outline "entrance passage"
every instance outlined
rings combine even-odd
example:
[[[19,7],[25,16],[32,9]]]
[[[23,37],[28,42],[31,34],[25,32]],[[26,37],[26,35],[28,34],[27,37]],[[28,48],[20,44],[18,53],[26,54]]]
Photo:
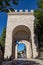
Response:
[[[12,35],[13,33],[12,38],[12,55],[14,59],[21,58],[31,58],[32,56],[32,52],[31,39],[31,31],[30,30],[27,26],[21,25],[19,26],[18,26],[13,30]],[[18,40],[18,41],[17,42],[17,40]],[[18,43],[19,43],[19,44],[18,45]],[[22,45],[23,45],[23,46],[22,47]]]
[[[26,45],[24,43],[20,43],[17,47],[17,58],[26,58]]]

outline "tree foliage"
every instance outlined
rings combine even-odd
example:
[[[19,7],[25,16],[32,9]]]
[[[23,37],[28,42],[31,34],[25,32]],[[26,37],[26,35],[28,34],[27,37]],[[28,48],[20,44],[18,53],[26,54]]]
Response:
[[[17,5],[19,0],[0,0],[0,11],[3,12],[9,12],[9,10],[14,11],[14,7],[13,9],[12,5]]]
[[[2,34],[0,38],[0,48],[1,46],[0,50],[1,48],[3,55],[4,53],[5,42],[6,32],[6,28],[4,28],[2,32]]]
[[[42,47],[43,45],[43,0],[39,0],[38,3],[38,8],[39,6],[38,10],[35,10],[35,31],[38,37],[39,45],[39,47]]]
[[[43,0],[39,0],[38,5],[39,8],[43,9]]]
[[[1,43],[3,47],[5,46],[5,42],[6,32],[6,28],[4,28],[2,32],[1,39]]]

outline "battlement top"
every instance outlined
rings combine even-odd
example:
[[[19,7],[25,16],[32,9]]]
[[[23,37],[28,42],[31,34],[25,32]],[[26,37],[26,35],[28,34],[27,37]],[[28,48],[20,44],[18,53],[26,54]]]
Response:
[[[8,15],[33,15],[34,13],[34,11],[33,10],[29,11],[28,10],[22,11],[24,10],[19,10],[19,12],[16,10],[14,10],[14,12],[9,11]]]

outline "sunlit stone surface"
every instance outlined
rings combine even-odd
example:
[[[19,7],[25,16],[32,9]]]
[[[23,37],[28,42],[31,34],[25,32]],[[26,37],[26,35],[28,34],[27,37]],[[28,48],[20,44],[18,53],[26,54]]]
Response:
[[[33,10],[32,9],[29,13],[28,10],[24,10],[26,11],[24,13],[21,9],[20,12],[16,12],[18,11],[16,9],[15,12],[12,12],[8,13],[7,27],[6,30],[6,35],[5,48],[4,58],[8,58],[13,57],[13,59],[17,59],[17,46],[15,42],[17,39],[18,41],[23,43],[23,41],[26,45],[26,54],[28,59],[32,58],[36,58],[38,55],[37,48],[37,44],[35,43],[35,39],[34,35],[35,37],[34,32],[34,21],[35,19]]]

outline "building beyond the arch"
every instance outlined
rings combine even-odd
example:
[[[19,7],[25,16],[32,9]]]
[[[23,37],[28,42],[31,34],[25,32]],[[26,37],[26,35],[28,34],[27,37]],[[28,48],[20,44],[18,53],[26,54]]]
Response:
[[[35,21],[34,12],[31,10],[29,13],[28,10],[24,10],[26,11],[24,13],[21,9],[20,12],[16,12],[18,11],[16,9],[15,12],[12,12],[8,13],[8,18],[6,31],[6,35],[5,48],[4,58],[8,58],[13,57],[13,59],[17,59],[17,45],[15,41],[18,40],[20,44],[21,43],[25,43],[26,45],[26,54],[28,59],[31,58],[36,58],[38,55],[37,48],[38,42],[36,45],[34,37],[35,36],[34,31],[34,19]]]

